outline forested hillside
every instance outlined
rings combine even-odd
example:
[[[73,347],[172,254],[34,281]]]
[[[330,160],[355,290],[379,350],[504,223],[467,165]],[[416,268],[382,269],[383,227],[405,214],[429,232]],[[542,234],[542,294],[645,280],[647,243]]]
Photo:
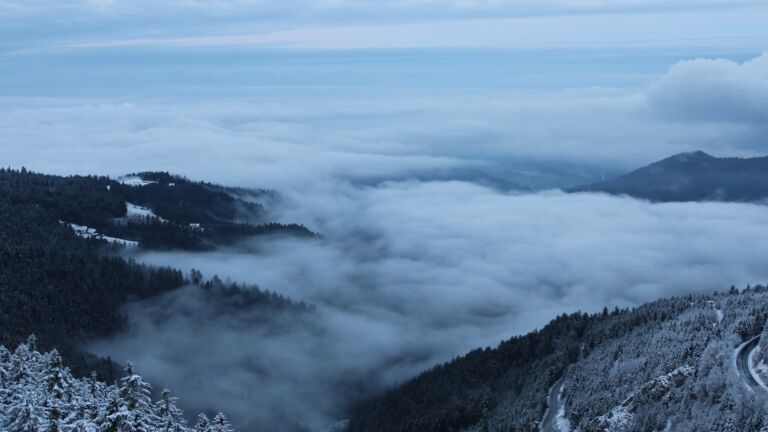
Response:
[[[26,171],[0,170],[0,195],[10,205],[31,205],[41,208],[46,214],[63,224],[72,226],[82,236],[151,249],[209,250],[222,246],[229,246],[254,236],[277,234],[307,237],[315,235],[301,225],[275,223],[268,220],[264,207],[254,200],[269,193],[264,191],[230,188],[202,182],[195,182],[165,173],[150,172],[130,175],[118,181],[107,177],[85,176],[72,176],[64,177],[34,173]]]
[[[727,293],[708,296],[690,296],[660,300],[631,310],[618,310],[590,315],[579,313],[558,317],[541,330],[505,341],[495,348],[480,349],[426,372],[385,395],[361,406],[350,422],[349,431],[537,431],[547,406],[548,391],[557,381],[562,383],[562,423],[582,431],[656,431],[667,430],[735,431],[768,429],[768,398],[763,390],[749,390],[735,368],[734,350],[738,345],[763,331],[768,313],[768,291],[759,285],[740,293],[733,288]]]
[[[225,188],[158,174],[142,186],[133,186],[102,177],[62,177],[31,173],[26,171],[0,170],[0,318],[0,344],[12,348],[32,334],[37,335],[41,349],[57,348],[77,376],[96,370],[101,378],[111,381],[117,376],[110,359],[99,359],[80,349],[87,340],[112,334],[124,328],[127,321],[120,308],[127,302],[155,296],[191,283],[201,284],[213,301],[224,301],[247,308],[259,303],[274,309],[307,310],[304,306],[252,287],[228,285],[214,278],[206,282],[199,273],[191,278],[174,269],[145,266],[123,258],[117,254],[126,244],[112,238],[75,231],[68,223],[110,233],[112,228],[129,239],[147,240],[146,244],[160,247],[185,246],[179,241],[164,241],[179,233],[192,242],[187,245],[212,247],[222,238],[229,237],[233,240],[255,233],[296,231],[303,235],[309,233],[304,228],[269,224],[256,225],[228,222],[226,218],[256,218],[263,213],[263,207],[231,197]],[[135,205],[157,205],[176,201],[180,208],[128,222],[126,198],[136,201]],[[172,222],[172,218],[201,221],[199,229]],[[171,233],[166,238],[157,232]],[[173,185],[159,183],[172,180]]]
[[[95,374],[87,378],[75,378],[64,364],[61,355],[55,350],[43,354],[37,351],[36,340],[33,336],[12,351],[0,345],[0,429],[5,431],[32,432],[40,431],[59,432],[125,431],[138,432],[234,432],[225,414],[220,413],[211,419],[203,414],[199,415],[193,427],[189,426],[182,411],[176,405],[176,398],[167,390],[162,391],[159,400],[153,402],[151,398],[152,387],[137,374],[130,362],[125,368],[125,374],[115,385],[109,385],[98,380]]]

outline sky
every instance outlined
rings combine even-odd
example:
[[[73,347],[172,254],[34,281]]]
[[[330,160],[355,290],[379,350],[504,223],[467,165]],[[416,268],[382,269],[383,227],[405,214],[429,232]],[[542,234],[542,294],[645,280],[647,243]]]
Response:
[[[318,306],[317,320],[278,335],[243,325],[247,316],[217,317],[193,288],[126,308],[132,329],[111,339],[93,342],[94,352],[133,362],[153,381],[175,389],[192,408],[228,410],[238,425],[265,424],[284,426],[287,418],[316,431],[345,416],[352,404],[456,355],[538,328],[559,313],[636,305],[665,296],[718,290],[764,281],[766,207],[762,204],[694,203],[654,204],[625,197],[564,193],[556,189],[609,178],[676,153],[701,149],[717,156],[763,156],[768,140],[768,5],[758,1],[541,0],[537,1],[468,0],[88,1],[0,1],[0,165],[53,173],[120,175],[134,171],[161,170],[230,185],[275,189],[281,198],[269,206],[276,221],[302,223],[324,236],[322,241],[271,240],[251,245],[251,254],[229,249],[205,254],[147,253],[137,259],[245,281]],[[191,307],[210,317],[202,329],[182,312]]]
[[[272,86],[332,95],[347,91],[402,89],[444,91],[459,88],[534,90],[592,86],[619,87],[644,86],[678,60],[705,56],[743,61],[762,52],[768,39],[764,24],[768,6],[755,1],[609,1],[447,1],[306,1],[176,1],[151,2],[137,1],[5,1],[0,4],[0,63],[4,72],[0,77],[0,94],[19,96],[115,96],[130,97],[244,95],[259,96]]]

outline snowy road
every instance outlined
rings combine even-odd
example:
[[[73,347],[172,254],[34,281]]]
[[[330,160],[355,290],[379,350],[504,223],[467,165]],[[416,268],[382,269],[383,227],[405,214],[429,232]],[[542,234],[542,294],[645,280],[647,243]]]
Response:
[[[557,420],[557,415],[560,409],[560,397],[563,384],[563,379],[561,378],[557,381],[556,381],[550,389],[547,398],[547,408],[545,412],[539,428],[540,432],[561,432]]]
[[[749,365],[752,351],[758,346],[760,339],[758,335],[740,345],[736,350],[735,356],[737,372],[742,378],[746,386],[754,392],[763,391],[763,388],[754,375]]]

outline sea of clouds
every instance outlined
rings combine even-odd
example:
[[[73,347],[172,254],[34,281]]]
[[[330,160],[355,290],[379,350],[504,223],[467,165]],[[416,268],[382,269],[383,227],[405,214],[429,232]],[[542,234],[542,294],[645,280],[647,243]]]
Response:
[[[677,152],[701,149],[715,154],[748,156],[765,153],[768,95],[768,54],[742,64],[726,60],[696,60],[679,63],[643,89],[587,89],[541,92],[470,92],[341,94],[334,98],[295,94],[233,100],[4,98],[0,100],[0,141],[8,164],[54,173],[123,174],[128,171],[165,170],[208,181],[275,189],[281,197],[271,205],[272,218],[304,224],[324,237],[312,240],[282,239],[253,240],[251,253],[224,250],[208,253],[144,252],[137,259],[250,283],[317,306],[316,314],[304,318],[275,317],[279,324],[254,325],[252,316],[217,314],[194,287],[127,307],[131,328],[114,339],[94,343],[93,350],[120,360],[131,359],[149,379],[175,390],[192,409],[226,409],[241,427],[269,424],[275,431],[292,427],[318,430],[344,417],[354,403],[466,351],[538,328],[559,313],[635,305],[664,296],[718,290],[764,281],[768,236],[763,228],[768,208],[757,204],[709,203],[654,204],[629,198],[548,190],[526,193],[490,187],[467,178],[426,181],[423,173],[469,167],[491,170],[534,163],[539,171],[577,165],[592,173],[628,170]]]

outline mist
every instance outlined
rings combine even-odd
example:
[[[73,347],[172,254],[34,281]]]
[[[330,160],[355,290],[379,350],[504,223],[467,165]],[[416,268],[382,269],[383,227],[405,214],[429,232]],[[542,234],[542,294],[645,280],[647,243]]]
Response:
[[[640,71],[617,87],[578,86],[543,89],[452,87],[450,80],[427,90],[400,87],[300,86],[249,88],[242,97],[1,98],[0,137],[6,164],[52,173],[121,175],[131,171],[160,170],[230,185],[274,189],[280,198],[269,204],[272,220],[303,224],[323,236],[317,239],[264,238],[248,240],[247,247],[206,253],[148,252],[133,256],[141,261],[249,283],[316,306],[312,313],[298,315],[267,310],[223,312],[194,286],[127,306],[128,330],[111,339],[92,342],[91,351],[120,361],[129,360],[150,380],[178,393],[190,411],[225,410],[242,430],[322,430],[342,418],[358,403],[445,360],[543,326],[559,313],[638,305],[657,298],[764,282],[768,235],[763,228],[768,207],[758,204],[710,203],[661,204],[598,194],[568,194],[552,189],[600,179],[679,152],[701,149],[716,155],[749,156],[765,153],[766,61],[766,53],[749,61],[698,59],[677,63],[666,69]],[[523,193],[483,181],[490,173],[507,182],[546,177],[546,181],[525,184],[535,192]],[[387,57],[395,71],[410,68]],[[323,76],[342,80],[331,67]],[[436,65],[422,76],[441,75]],[[361,74],[380,67],[373,61]],[[536,75],[537,69],[524,71],[519,76]]]
[[[628,198],[594,194],[566,194],[554,191],[531,194],[504,193],[466,182],[392,182],[373,187],[342,185],[288,193],[276,211],[287,220],[302,220],[325,237],[313,240],[279,239],[253,240],[249,247],[253,252],[174,253],[154,252],[139,254],[138,259],[152,264],[177,266],[252,284],[317,306],[316,312],[300,318],[282,315],[262,326],[246,325],[252,315],[219,315],[191,289],[128,307],[131,326],[127,333],[92,347],[97,353],[133,360],[151,380],[179,391],[192,409],[225,409],[245,430],[257,427],[286,430],[286,424],[318,431],[345,417],[352,405],[439,363],[478,347],[494,346],[501,340],[539,328],[560,313],[637,305],[662,297],[719,290],[763,281],[768,238],[759,228],[768,215],[768,208],[762,205],[713,203],[653,204]]]

